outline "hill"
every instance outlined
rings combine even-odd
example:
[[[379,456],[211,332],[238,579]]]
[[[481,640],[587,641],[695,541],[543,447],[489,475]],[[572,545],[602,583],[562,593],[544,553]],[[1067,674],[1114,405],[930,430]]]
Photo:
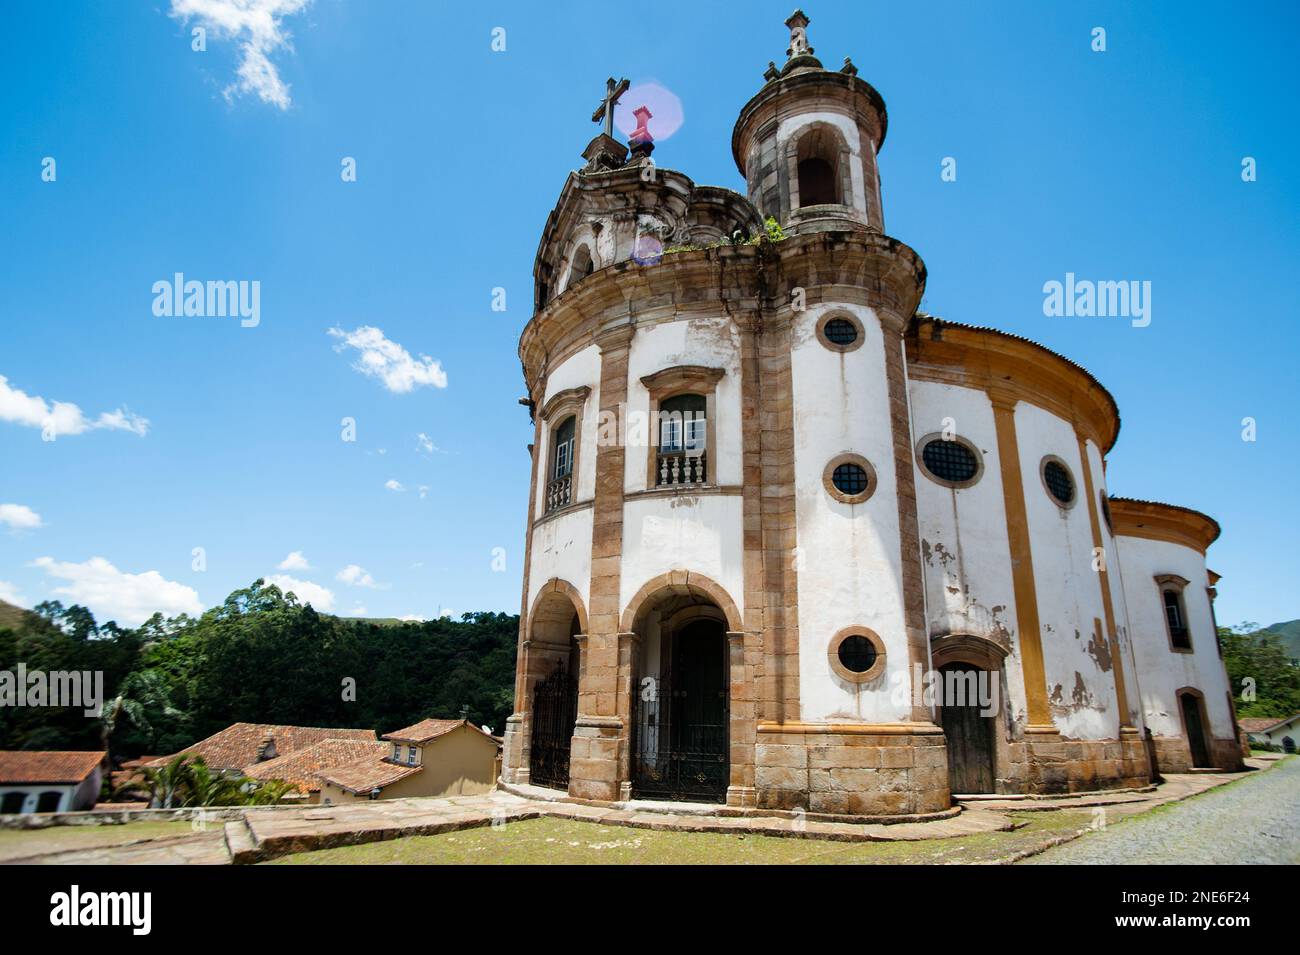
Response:
[[[0,629],[7,628],[18,629],[29,611],[0,599]]]
[[[1287,653],[1293,660],[1300,661],[1300,619],[1268,625],[1259,632],[1268,632],[1278,636]]]

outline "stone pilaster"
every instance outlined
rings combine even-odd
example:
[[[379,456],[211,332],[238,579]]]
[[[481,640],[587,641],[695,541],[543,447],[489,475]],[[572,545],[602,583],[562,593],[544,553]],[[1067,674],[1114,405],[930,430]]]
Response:
[[[619,714],[619,631],[625,449],[620,440],[597,446],[595,458],[595,487],[587,643],[584,649],[579,688],[579,710],[572,744],[569,794],[582,798],[611,801],[618,798],[627,763],[626,751],[630,726]],[[632,326],[623,324],[596,337],[601,353],[600,390],[600,417],[610,415],[617,421],[626,400],[628,368]]]
[[[924,570],[921,558],[915,482],[915,467],[901,322],[884,325],[885,363],[891,426],[900,538],[901,584],[904,626],[908,649],[909,675],[928,672],[930,668],[930,653],[925,610]],[[929,708],[922,703],[919,688],[913,687],[908,719],[919,722],[933,722],[933,716]]]
[[[787,317],[766,319],[757,336],[758,488],[763,583],[762,626],[764,663],[758,696],[763,717],[781,722],[800,719],[798,587],[795,553],[797,542],[794,461],[794,421],[791,361],[790,322]]]
[[[1027,703],[1028,721],[1024,732],[1031,736],[1051,736],[1058,734],[1049,709],[1036,590],[1022,472],[1014,414],[1017,398],[993,386],[988,392],[993,406],[1011,565],[1019,635],[1019,646]]]
[[[752,807],[756,805],[756,792],[754,786],[754,762],[756,731],[755,676],[761,664],[761,646],[757,634],[740,631],[729,631],[727,635],[729,651],[729,761],[730,779],[726,797],[728,806]]]
[[[528,782],[530,718],[528,671],[525,659],[528,636],[529,612],[528,592],[539,463],[542,426],[541,416],[534,411],[534,439],[529,448],[531,459],[531,475],[528,499],[523,566],[520,623],[517,651],[514,712],[508,718],[504,732],[503,749],[503,777],[507,783],[524,783]]]

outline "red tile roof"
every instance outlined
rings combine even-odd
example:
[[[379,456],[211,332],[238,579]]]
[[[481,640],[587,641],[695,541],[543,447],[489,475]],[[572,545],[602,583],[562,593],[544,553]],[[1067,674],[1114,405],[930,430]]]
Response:
[[[372,757],[367,757],[354,763],[335,767],[320,773],[320,779],[333,784],[353,794],[366,794],[376,788],[380,789],[421,772],[424,767],[403,765]]]
[[[264,740],[269,736],[274,743],[276,756],[284,756],[326,740],[335,739],[375,742],[376,738],[374,730],[307,727],[270,724],[237,723],[185,749],[180,753],[196,756],[201,755],[208,766],[216,769],[238,771],[258,762]],[[147,765],[155,767],[164,765],[178,754],[155,760]]]
[[[105,751],[0,751],[0,784],[78,784],[87,778],[105,759],[107,755]]]
[[[1260,733],[1294,720],[1299,714],[1294,714],[1288,717],[1244,718],[1238,720],[1239,725],[1248,733]]]
[[[463,726],[467,726],[495,741],[500,742],[497,738],[464,719],[449,720],[445,719],[426,719],[412,725],[386,734],[381,738],[392,741],[421,744],[428,742]]]
[[[318,774],[332,768],[354,763],[367,758],[380,758],[391,749],[387,744],[374,740],[329,739],[273,759],[245,767],[244,772],[247,776],[262,780],[279,779],[291,783],[303,793],[319,792],[320,784]]]

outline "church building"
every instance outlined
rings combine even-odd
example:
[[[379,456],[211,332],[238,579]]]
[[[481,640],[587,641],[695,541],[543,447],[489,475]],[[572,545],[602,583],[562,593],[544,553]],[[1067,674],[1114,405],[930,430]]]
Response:
[[[918,253],[886,232],[878,158],[888,130],[884,100],[850,62],[827,69],[809,44],[806,15],[790,16],[788,56],[741,109],[730,140],[745,192],[694,183],[686,174],[656,164],[644,106],[628,145],[614,138],[613,107],[628,85],[612,81],[595,119],[604,123],[546,221],[535,263],[535,310],[518,343],[534,430],[515,708],[506,729],[502,785],[522,792],[545,786],[582,801],[681,800],[862,818],[922,818],[951,810],[955,794],[1049,794],[1146,787],[1160,772],[1240,768],[1243,750],[1216,633],[1206,552],[1220,531],[1214,519],[1184,507],[1110,496],[1105,463],[1119,433],[1119,410],[1109,392],[1080,365],[1020,336],[919,313],[927,270]]]

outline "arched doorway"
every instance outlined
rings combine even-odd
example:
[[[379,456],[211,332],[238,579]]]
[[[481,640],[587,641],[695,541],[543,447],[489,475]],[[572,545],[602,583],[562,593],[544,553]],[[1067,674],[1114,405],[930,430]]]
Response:
[[[937,674],[935,690],[938,720],[944,731],[948,761],[950,791],[954,794],[992,793],[997,791],[998,751],[1004,743],[998,729],[1003,707],[1002,677],[1007,648],[995,639],[965,634],[943,636],[932,643],[932,662]]]
[[[1207,742],[1202,698],[1198,691],[1191,689],[1179,690],[1178,695],[1185,735],[1189,746],[1192,768],[1208,768],[1213,766]]]
[[[580,604],[570,586],[561,581],[550,581],[537,599],[531,616],[527,660],[529,693],[528,778],[532,784],[567,790],[569,782],[572,738],[577,715],[583,621]]]
[[[640,638],[633,693],[630,773],[633,798],[725,803],[730,777],[729,689],[730,685],[728,619],[723,610],[704,593],[685,586],[669,586],[642,603],[636,615],[634,631]]]

